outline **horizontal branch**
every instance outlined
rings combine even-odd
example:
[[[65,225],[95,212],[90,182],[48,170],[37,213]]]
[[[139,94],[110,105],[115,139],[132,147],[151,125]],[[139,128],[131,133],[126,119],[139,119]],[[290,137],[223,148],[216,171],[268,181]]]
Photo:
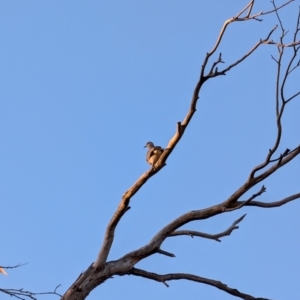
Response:
[[[253,201],[245,204],[245,206],[255,206],[265,208],[271,208],[278,207],[295,200],[300,199],[300,193],[299,193],[292,195],[281,200],[273,202],[265,203],[267,202]],[[236,202],[239,204],[245,203],[247,201],[238,201],[240,202]]]
[[[33,292],[27,291],[23,289],[4,289],[0,288],[0,292],[1,292],[10,296],[13,298],[15,298],[21,300],[31,299],[32,300],[38,300],[37,296],[42,295],[55,295],[61,297],[63,296],[58,293],[57,294],[57,289],[62,285],[57,285],[59,286],[56,286],[53,292]]]
[[[153,280],[165,284],[167,287],[168,285],[165,281],[178,280],[187,280],[205,284],[215,287],[229,294],[245,300],[267,300],[269,299],[258,297],[254,297],[248,294],[243,293],[233,288],[228,287],[227,285],[219,281],[214,280],[198,276],[192,274],[182,273],[171,273],[162,275],[135,268],[133,268],[129,271],[129,275],[133,275]]]
[[[244,215],[237,220],[233,222],[233,223],[229,228],[222,232],[217,234],[209,234],[196,231],[186,230],[177,230],[170,234],[169,236],[171,237],[183,235],[187,235],[192,237],[193,238],[194,236],[201,237],[214,240],[220,242],[221,242],[220,238],[225,236],[229,236],[232,232],[234,230],[239,228],[239,226],[235,226],[243,220],[246,215],[245,213]]]

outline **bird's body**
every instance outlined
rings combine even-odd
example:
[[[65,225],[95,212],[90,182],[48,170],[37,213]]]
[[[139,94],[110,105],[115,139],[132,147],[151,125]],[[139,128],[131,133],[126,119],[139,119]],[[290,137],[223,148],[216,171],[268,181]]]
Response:
[[[154,166],[156,162],[157,162],[164,150],[162,147],[158,146],[153,146],[155,145],[151,142],[146,142],[148,143],[144,146],[148,148],[148,150],[146,156],[146,160],[150,165]]]

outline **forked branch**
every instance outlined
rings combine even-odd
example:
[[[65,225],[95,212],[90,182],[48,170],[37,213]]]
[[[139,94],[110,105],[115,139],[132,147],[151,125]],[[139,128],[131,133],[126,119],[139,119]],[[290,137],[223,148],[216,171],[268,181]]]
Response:
[[[155,167],[147,171],[138,179],[134,185],[125,192],[119,205],[107,228],[101,249],[95,262],[94,266],[99,270],[103,268],[106,261],[113,242],[115,228],[126,211],[131,199],[135,194],[147,181],[151,177],[161,170],[166,165],[166,161],[168,157],[172,152],[183,135],[191,119],[196,111],[196,107],[202,85],[209,79],[224,74],[247,58],[262,44],[268,44],[272,42],[269,38],[276,28],[272,29],[266,39],[259,41],[251,50],[238,60],[220,72],[216,70],[216,71],[205,75],[205,69],[211,56],[215,53],[219,46],[223,36],[229,24],[239,21],[247,21],[256,19],[259,16],[270,13],[268,12],[261,12],[254,15],[250,16],[254,2],[255,1],[250,1],[240,13],[235,17],[228,19],[224,24],[222,28],[215,44],[211,51],[207,53],[202,66],[199,79],[193,94],[189,111],[183,121],[177,123],[177,130],[174,136],[170,140],[165,150],[156,164]],[[212,64],[212,70],[215,68],[216,64],[222,62],[220,54],[219,60]],[[244,17],[240,16],[248,9],[248,14]],[[290,1],[275,10],[276,11],[290,2]]]
[[[57,285],[53,292],[33,292],[27,291],[23,289],[4,289],[0,288],[0,292],[1,292],[8,295],[13,298],[15,298],[21,300],[26,300],[30,299],[33,300],[37,300],[41,297],[37,298],[38,296],[47,295],[55,295],[61,297],[63,296],[58,293],[57,294],[57,290],[60,286],[61,285]]]
[[[283,199],[278,201],[266,203],[267,202],[252,201],[248,203],[241,201],[236,204],[242,203],[240,204],[245,203],[246,206],[253,206],[265,208],[273,208],[281,206],[286,204],[290,202],[295,200],[300,199],[300,193],[296,193],[298,194],[294,194]]]
[[[277,65],[276,88],[276,114],[277,134],[274,145],[269,151],[264,162],[255,167],[251,172],[248,180],[249,184],[254,179],[256,172],[262,170],[272,162],[272,157],[279,147],[282,135],[282,117],[287,104],[298,96],[300,95],[300,91],[295,93],[286,100],[285,93],[285,88],[288,77],[291,72],[299,66],[299,61],[294,67],[294,62],[297,57],[300,46],[299,47],[300,41],[298,36],[300,29],[299,25],[300,19],[300,7],[299,10],[296,25],[296,27],[292,42],[288,44],[284,44],[284,39],[286,34],[284,29],[274,1],[272,1],[278,20],[281,25],[281,33],[280,42],[277,46],[279,51],[278,52],[278,59],[274,59]],[[281,81],[282,67],[282,60],[284,52],[286,47],[293,47],[293,54],[287,65],[286,69],[284,73],[283,79]],[[297,147],[295,150],[297,151]]]

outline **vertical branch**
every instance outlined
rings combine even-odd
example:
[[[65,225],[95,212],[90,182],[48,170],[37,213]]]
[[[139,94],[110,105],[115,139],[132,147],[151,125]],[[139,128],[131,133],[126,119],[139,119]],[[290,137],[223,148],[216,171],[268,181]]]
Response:
[[[272,156],[277,150],[279,146],[281,140],[282,132],[282,123],[281,121],[285,106],[288,102],[299,94],[299,92],[288,100],[285,100],[284,90],[288,75],[291,71],[292,65],[297,55],[297,52],[299,48],[299,41],[297,41],[297,35],[299,31],[299,25],[300,11],[298,15],[296,29],[293,40],[293,43],[289,45],[284,45],[284,39],[287,33],[286,33],[284,28],[276,6],[274,1],[271,1],[273,5],[281,30],[280,42],[277,46],[279,56],[277,60],[273,58],[277,64],[276,87],[276,116],[277,134],[275,142],[273,146],[269,151],[267,156],[264,162],[256,167],[252,170],[249,177],[248,182],[249,183],[253,180],[256,172],[262,169],[268,165],[271,161]],[[282,70],[282,59],[284,54],[285,48],[291,46],[294,50],[294,54],[289,62],[282,81],[281,82]]]

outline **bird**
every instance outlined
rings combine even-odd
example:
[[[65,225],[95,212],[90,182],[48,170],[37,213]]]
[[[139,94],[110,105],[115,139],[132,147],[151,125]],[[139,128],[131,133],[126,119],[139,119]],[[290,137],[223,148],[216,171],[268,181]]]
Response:
[[[164,150],[162,147],[158,146],[153,146],[155,145],[151,142],[147,142],[145,146],[143,147],[146,148],[147,146],[148,150],[146,156],[146,160],[150,165],[154,166],[156,162],[157,162]]]
[[[7,274],[4,269],[0,267],[0,273],[5,274],[3,275],[7,275]]]

